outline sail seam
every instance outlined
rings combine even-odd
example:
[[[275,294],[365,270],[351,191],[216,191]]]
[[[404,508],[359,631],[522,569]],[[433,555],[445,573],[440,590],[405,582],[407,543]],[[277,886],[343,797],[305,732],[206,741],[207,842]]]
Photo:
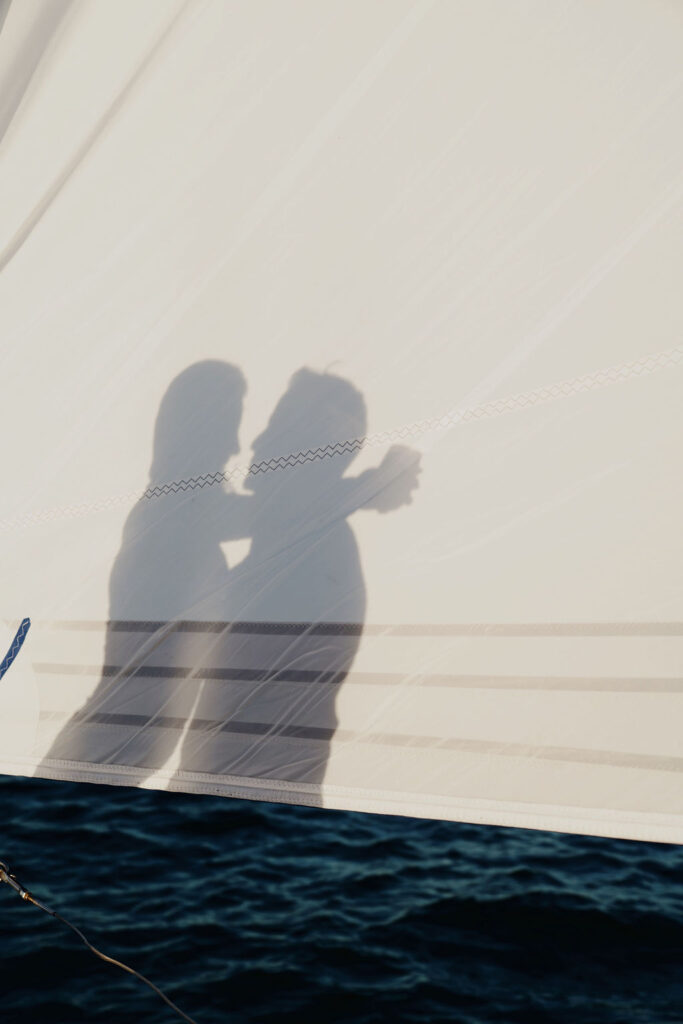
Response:
[[[662,621],[528,622],[392,623],[367,623],[331,622],[322,620],[305,622],[192,620],[113,620],[47,620],[37,622],[42,629],[59,632],[155,633],[163,630],[172,633],[197,633],[278,636],[357,636],[385,638],[398,637],[426,637],[479,636],[485,638],[655,636],[683,636],[683,621]]]
[[[284,469],[298,467],[343,455],[356,453],[364,447],[378,447],[394,442],[414,440],[429,433],[448,430],[459,424],[477,422],[603,388],[634,378],[646,376],[663,369],[675,368],[683,362],[683,345],[625,363],[600,369],[591,373],[547,385],[525,392],[517,393],[474,406],[456,409],[442,416],[425,418],[399,427],[270,458],[249,464],[152,485],[141,492],[128,492],[89,502],[34,511],[13,518],[0,520],[0,530],[11,530],[64,518],[74,518],[108,510],[122,504],[135,503],[196,490]]]
[[[611,767],[634,768],[678,773],[683,772],[683,757],[679,756],[551,745],[445,736],[392,733],[363,732],[337,728],[290,723],[284,724],[234,719],[226,721],[205,719],[194,719],[188,724],[185,719],[171,716],[98,712],[77,714],[70,719],[71,724],[116,728],[157,729],[181,731],[187,728],[193,732],[261,737],[272,739],[294,739],[327,744],[337,742],[409,747],[414,749],[454,751],[462,753],[554,760]],[[40,717],[53,722],[57,716],[51,712],[43,712]]]
[[[408,673],[340,671],[203,667],[180,667],[142,664],[112,665],[97,665],[33,662],[33,669],[38,675],[92,676],[104,679],[141,678],[162,679],[168,681],[182,679],[200,684],[206,681],[249,684],[266,682],[322,686],[356,685],[428,687],[471,689],[574,691],[591,692],[634,692],[650,694],[683,692],[683,679],[678,677],[518,676],[429,674],[421,672]]]

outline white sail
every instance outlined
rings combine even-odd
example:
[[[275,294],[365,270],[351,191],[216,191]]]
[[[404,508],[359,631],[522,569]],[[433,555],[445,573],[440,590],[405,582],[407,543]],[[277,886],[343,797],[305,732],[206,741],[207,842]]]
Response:
[[[675,4],[636,0],[575,4],[464,2],[186,3],[127,0],[106,4],[26,1],[9,4],[0,34],[0,290],[2,373],[1,607],[0,772],[683,843],[683,665],[681,163],[683,11]]]

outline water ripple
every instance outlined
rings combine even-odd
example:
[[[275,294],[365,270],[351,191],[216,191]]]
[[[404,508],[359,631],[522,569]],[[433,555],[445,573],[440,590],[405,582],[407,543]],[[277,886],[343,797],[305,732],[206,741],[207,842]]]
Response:
[[[248,1024],[265,1020],[279,1024],[441,1024],[683,1024],[683,851],[680,847],[286,807],[123,789],[0,779],[1,855],[37,894],[82,926],[94,942],[148,974],[202,1024]],[[174,1019],[150,992],[88,956],[68,933],[5,889],[0,895],[3,946],[1,1024],[57,1024],[145,1022],[163,1024]]]

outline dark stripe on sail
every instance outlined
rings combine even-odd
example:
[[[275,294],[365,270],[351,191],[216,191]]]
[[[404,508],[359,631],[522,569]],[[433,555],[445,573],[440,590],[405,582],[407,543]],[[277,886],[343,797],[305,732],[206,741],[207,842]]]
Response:
[[[323,622],[262,622],[240,621],[229,622],[184,620],[168,621],[124,620],[98,621],[75,620],[44,623],[50,628],[72,631],[104,631],[130,633],[153,633],[159,631],[187,633],[226,633],[256,635],[284,635],[417,636],[563,637],[660,636],[683,636],[683,622],[640,622],[552,623],[486,623],[386,624]]]
[[[106,666],[47,663],[34,663],[33,669],[40,674],[75,675],[89,675],[102,678],[147,678],[245,682],[246,683],[279,682],[338,685],[342,683],[369,685],[393,685],[476,689],[530,690],[608,692],[683,693],[683,678],[657,677],[593,677],[456,675],[413,673],[354,672],[315,670],[174,667],[149,665]]]
[[[557,746],[535,746],[530,744],[402,734],[352,732],[348,730],[290,724],[284,725],[245,721],[215,721],[204,719],[195,719],[190,722],[182,718],[158,715],[150,717],[132,714],[94,713],[73,716],[70,725],[96,725],[132,728],[136,729],[159,728],[216,734],[227,734],[276,737],[307,740],[328,743],[333,739],[340,741],[429,749],[451,750],[466,753],[564,761],[582,764],[597,764],[609,767],[632,768],[671,772],[683,772],[683,757]],[[57,716],[45,712],[41,717],[52,720]]]

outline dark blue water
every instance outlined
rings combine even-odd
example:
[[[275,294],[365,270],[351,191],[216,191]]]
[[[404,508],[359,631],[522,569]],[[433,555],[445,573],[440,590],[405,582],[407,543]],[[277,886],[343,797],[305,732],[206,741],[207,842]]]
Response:
[[[79,924],[96,944],[146,973],[202,1024],[267,1021],[279,1024],[442,1022],[469,1024],[663,1024],[683,1022],[683,847],[236,802],[224,799],[25,780],[0,780],[0,854],[37,896]],[[0,1021],[4,1024],[117,1024],[121,1022],[171,1022],[176,1018],[138,982],[92,958],[62,926],[19,899],[4,885],[0,890]]]

